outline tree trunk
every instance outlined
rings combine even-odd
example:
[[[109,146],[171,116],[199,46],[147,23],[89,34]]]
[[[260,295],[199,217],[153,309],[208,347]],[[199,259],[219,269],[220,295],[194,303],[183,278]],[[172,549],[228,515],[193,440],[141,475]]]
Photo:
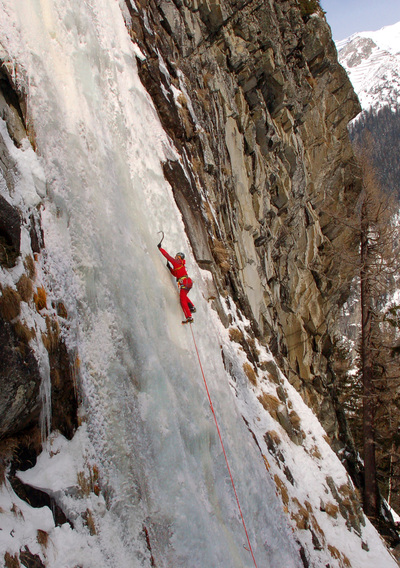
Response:
[[[387,498],[388,506],[391,507],[392,487],[393,487],[393,474],[394,470],[393,459],[393,455],[395,450],[394,443],[393,443],[391,448],[390,459],[389,473],[388,490],[388,496]]]
[[[369,225],[366,213],[363,210],[361,225],[361,346],[361,364],[363,387],[363,434],[364,456],[364,512],[368,517],[377,518],[378,509],[375,450],[374,420],[375,414],[375,404],[373,374],[372,333],[372,320],[373,316],[372,301],[371,273],[368,235]]]

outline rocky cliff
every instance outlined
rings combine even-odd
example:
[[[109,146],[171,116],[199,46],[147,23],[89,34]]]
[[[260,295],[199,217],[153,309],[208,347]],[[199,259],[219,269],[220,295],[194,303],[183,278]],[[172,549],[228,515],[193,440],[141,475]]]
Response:
[[[164,126],[180,151],[182,160],[165,163],[165,177],[171,184],[199,264],[212,272],[218,293],[232,295],[245,315],[252,321],[254,333],[268,345],[292,383],[317,414],[336,448],[341,448],[339,426],[333,398],[334,382],[329,363],[335,332],[335,320],[338,308],[345,299],[352,269],[340,253],[345,225],[338,223],[356,203],[360,184],[347,131],[347,124],[361,109],[346,74],[339,64],[329,28],[322,14],[303,15],[300,3],[284,1],[187,2],[167,0],[158,2],[137,2],[127,23],[143,54],[138,60],[142,80],[153,100]]]
[[[214,275],[208,298],[217,300],[218,294],[231,295],[252,323],[253,333],[269,346],[294,386],[316,412],[337,450],[341,435],[331,394],[333,379],[329,363],[334,335],[337,310],[345,298],[352,269],[340,253],[344,230],[336,220],[355,204],[359,189],[359,179],[347,133],[347,123],[361,110],[346,74],[339,64],[328,25],[321,14],[303,16],[298,2],[232,1],[227,3],[164,1],[127,4],[126,22],[142,53],[138,55],[139,74],[154,103],[163,125],[180,152],[180,159],[164,163],[165,178],[170,182],[199,265]],[[40,216],[36,207],[22,213],[2,199],[1,219],[2,265],[9,268],[20,251],[21,225],[31,241],[31,253],[16,291],[6,287],[2,291],[2,337],[11,354],[3,360],[4,377],[13,369],[16,377],[21,366],[14,345],[17,340],[29,351],[30,330],[15,329],[8,323],[18,315],[20,301],[34,294],[34,256],[41,247]],[[2,115],[17,145],[28,128],[25,114],[26,101],[3,64],[2,81]],[[34,362],[29,368],[29,395],[21,398],[36,401],[38,382]],[[12,158],[6,148],[2,154],[2,168],[9,181]],[[47,322],[47,332],[58,337],[57,306],[53,306],[54,323]],[[47,305],[36,293],[38,312]],[[10,401],[20,387],[17,377]],[[38,413],[35,401],[27,415]],[[3,412],[4,422],[12,420]]]
[[[43,197],[45,190],[45,183],[38,171],[32,175],[29,171],[30,158],[34,153],[34,138],[28,123],[26,109],[26,94],[20,88],[11,66],[3,59],[0,72],[0,115],[2,120],[1,129],[0,155],[1,191],[9,200],[0,195],[0,265],[2,270],[0,282],[0,340],[1,350],[0,373],[0,437],[2,444],[0,471],[3,475],[9,458],[22,439],[24,453],[28,447],[35,455],[40,449],[41,439],[48,434],[48,424],[44,423],[42,408],[43,400],[47,401],[53,426],[70,438],[77,424],[77,402],[73,374],[73,363],[62,338],[61,328],[65,325],[67,315],[62,302],[48,299],[46,289],[49,285],[43,272],[41,256],[44,245],[41,223],[41,200],[38,194],[34,195],[28,191],[24,201],[17,197],[19,187],[27,189],[31,182]],[[18,160],[22,155],[25,166]]]

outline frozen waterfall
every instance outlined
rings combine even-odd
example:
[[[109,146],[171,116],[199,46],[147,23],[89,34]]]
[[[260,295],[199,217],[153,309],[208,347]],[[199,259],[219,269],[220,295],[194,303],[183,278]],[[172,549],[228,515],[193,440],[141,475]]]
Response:
[[[136,66],[137,50],[126,29],[123,0],[0,0],[0,49],[16,81],[27,94],[30,125],[35,134],[37,155],[22,147],[16,158],[20,171],[31,170],[30,182],[20,189],[22,200],[37,199],[41,202],[45,249],[40,261],[50,283],[53,296],[63,300],[69,314],[69,329],[64,332],[68,349],[79,357],[79,380],[83,396],[83,424],[68,451],[97,462],[108,499],[93,505],[97,530],[96,545],[78,545],[65,526],[58,531],[64,566],[73,568],[78,558],[81,567],[148,567],[153,562],[159,568],[240,568],[254,565],[245,545],[246,540],[197,361],[190,330],[182,324],[176,287],[156,246],[160,229],[166,232],[165,246],[171,253],[183,249],[195,286],[191,295],[197,307],[194,331],[256,558],[259,568],[296,567],[301,565],[298,553],[261,455],[243,421],[221,357],[220,325],[206,298],[207,275],[196,266],[179,212],[162,171],[162,162],[178,158],[139,79]],[[76,502],[61,483],[61,476],[48,482],[56,495],[70,511],[71,517],[78,514]],[[37,466],[43,474],[51,458],[42,455]],[[59,558],[48,565],[60,567]],[[26,479],[34,485],[35,473]]]

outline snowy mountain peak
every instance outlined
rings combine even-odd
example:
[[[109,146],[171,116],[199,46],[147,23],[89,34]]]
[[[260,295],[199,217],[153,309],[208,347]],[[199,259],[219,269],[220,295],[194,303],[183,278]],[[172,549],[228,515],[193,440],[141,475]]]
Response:
[[[358,96],[363,109],[373,108],[377,110],[387,105],[393,108],[397,107],[400,99],[400,22],[393,25],[385,27],[377,31],[363,32],[355,34],[344,40],[337,43],[339,61],[346,70]]]
[[[370,40],[375,43],[377,47],[394,55],[399,54],[400,52],[400,22],[389,26],[386,26],[376,31],[372,31],[358,32],[339,42],[337,42],[337,47],[339,51],[347,44],[352,42],[360,38]]]

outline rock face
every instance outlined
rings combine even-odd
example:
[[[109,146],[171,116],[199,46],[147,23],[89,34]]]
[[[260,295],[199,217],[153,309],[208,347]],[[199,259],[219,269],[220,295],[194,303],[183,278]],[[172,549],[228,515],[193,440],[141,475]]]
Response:
[[[51,426],[70,438],[75,428],[77,405],[75,387],[68,353],[61,337],[60,328],[66,320],[67,315],[61,303],[51,305],[45,289],[46,283],[40,282],[37,269],[44,244],[40,223],[39,194],[43,194],[42,179],[34,180],[38,187],[36,198],[31,196],[26,203],[16,201],[12,203],[16,185],[23,177],[13,154],[26,141],[29,132],[26,126],[24,94],[19,91],[3,64],[0,70],[0,113],[7,131],[0,131],[0,173],[1,189],[5,197],[0,194],[0,266],[2,270],[0,285],[0,344],[1,348],[0,367],[0,442],[13,436],[13,444],[35,444],[37,450],[40,443],[40,429],[47,420],[47,430]],[[0,458],[0,470],[2,460],[7,457],[3,452]],[[51,416],[45,417],[45,405]]]
[[[1,195],[0,197],[0,259],[1,263],[9,267],[13,266],[15,259],[19,254],[20,250],[20,227],[21,223],[20,216],[17,210],[10,205]]]
[[[218,292],[231,294],[252,324],[254,332],[267,343],[293,384],[316,412],[334,444],[339,450],[341,433],[331,392],[334,380],[329,364],[335,329],[336,310],[346,296],[351,269],[341,254],[341,244],[346,232],[340,221],[355,204],[360,188],[359,178],[347,132],[347,124],[361,109],[344,70],[340,67],[328,25],[321,14],[303,17],[298,2],[248,1],[189,1],[137,2],[137,12],[129,4],[131,33],[144,55],[138,62],[141,78],[152,98],[164,126],[180,151],[181,161],[166,164],[164,169],[184,218],[190,240],[199,264],[211,271]]]
[[[36,360],[30,348],[19,340],[11,324],[0,318],[0,343],[2,347],[2,358],[0,368],[0,382],[2,393],[0,400],[0,438],[6,434],[13,435],[23,430],[39,419],[40,408],[39,390],[41,379]]]
[[[209,294],[218,308],[218,295],[230,294],[251,323],[253,332],[266,343],[295,387],[316,412],[337,450],[343,436],[332,396],[334,381],[329,362],[335,330],[335,314],[346,296],[351,270],[340,253],[345,231],[340,221],[356,202],[360,185],[347,132],[347,123],[360,111],[359,103],[341,66],[327,24],[321,14],[303,15],[297,2],[249,1],[143,1],[136,2],[137,10],[127,1],[127,27],[144,55],[137,60],[141,78],[152,98],[164,126],[179,151],[181,159],[164,163],[164,175],[171,185],[199,265],[214,274]],[[43,243],[38,210],[20,212],[2,197],[0,203],[0,261],[4,267],[11,268],[20,254],[21,225],[29,232],[31,254],[39,253]],[[0,75],[0,108],[11,137],[17,148],[26,132],[24,94],[14,86],[4,67]],[[0,159],[5,179],[12,191],[11,161],[5,146]],[[58,326],[56,312],[45,325],[48,330]],[[6,328],[16,324],[17,313],[7,319]],[[20,295],[15,282],[9,297]],[[28,274],[29,287],[34,287],[34,276]],[[50,354],[52,369],[56,358]]]
[[[341,254],[341,244],[347,234],[340,221],[355,204],[361,186],[347,132],[347,124],[361,109],[344,70],[339,64],[329,28],[322,14],[304,15],[297,2],[262,0],[202,1],[138,0],[135,10],[128,1],[126,23],[143,56],[137,59],[140,76],[151,96],[165,128],[180,153],[180,160],[165,162],[164,173],[172,187],[199,265],[214,275],[209,295],[218,311],[218,295],[231,295],[244,315],[250,320],[253,333],[267,345],[292,383],[318,415],[337,451],[347,436],[334,402],[334,378],[329,365],[335,331],[335,316],[346,295],[352,271]],[[38,372],[27,343],[38,337],[38,330],[24,328],[18,322],[20,302],[30,303],[43,319],[42,343],[48,351],[50,373],[59,411],[63,406],[64,393],[70,407],[67,430],[72,430],[76,408],[67,353],[59,338],[57,308],[47,306],[45,289],[37,289],[34,303],[31,298],[36,285],[32,259],[43,247],[39,212],[34,208],[21,212],[0,196],[0,263],[10,270],[20,255],[21,228],[30,235],[30,262],[24,261],[25,277],[2,291],[2,336],[9,358],[3,361],[4,377],[12,366],[24,385],[28,415],[7,432],[37,419]],[[24,99],[3,67],[0,74],[0,110],[16,148],[27,132]],[[6,183],[12,192],[12,160],[4,144],[0,162]],[[3,432],[6,436],[10,418],[3,415]],[[21,334],[28,356],[21,360]]]

